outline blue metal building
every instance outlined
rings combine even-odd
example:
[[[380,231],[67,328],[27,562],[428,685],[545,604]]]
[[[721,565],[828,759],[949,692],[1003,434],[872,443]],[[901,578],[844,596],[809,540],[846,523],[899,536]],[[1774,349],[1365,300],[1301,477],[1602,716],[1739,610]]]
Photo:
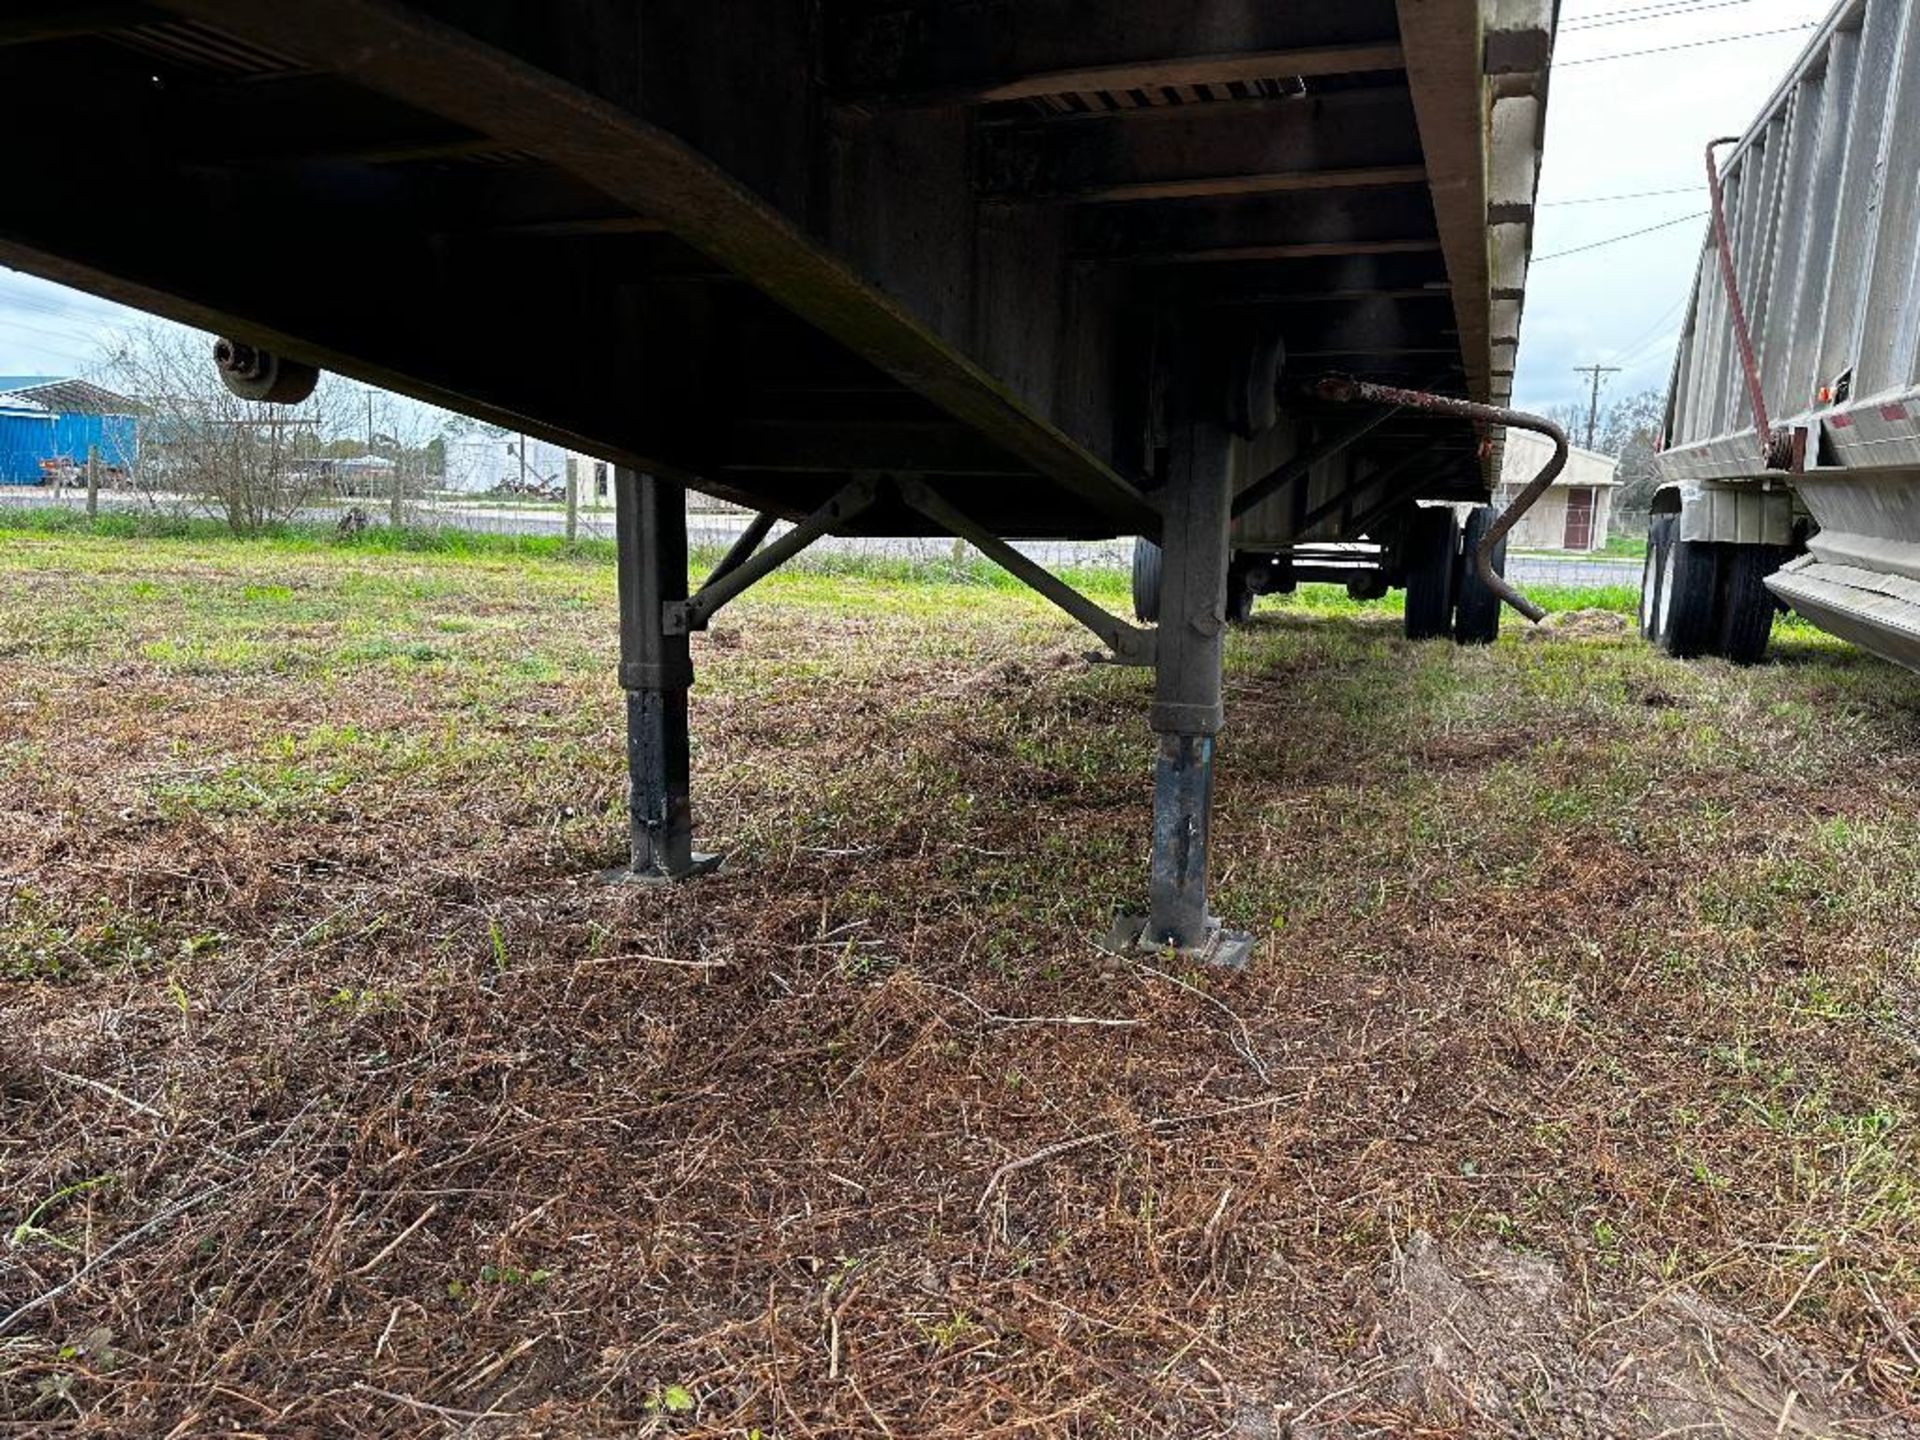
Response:
[[[90,448],[97,447],[102,464],[110,471],[131,472],[139,454],[138,403],[89,382],[71,377],[43,376],[0,376],[0,484],[41,484],[68,466],[83,467]]]

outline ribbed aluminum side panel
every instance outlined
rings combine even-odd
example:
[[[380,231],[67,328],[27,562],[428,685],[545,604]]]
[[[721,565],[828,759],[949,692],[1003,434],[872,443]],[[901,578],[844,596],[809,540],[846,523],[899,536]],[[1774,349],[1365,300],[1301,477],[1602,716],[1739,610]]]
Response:
[[[1851,365],[1856,343],[1858,306],[1869,256],[1862,219],[1875,191],[1875,166],[1895,57],[1909,7],[1904,0],[1868,0],[1859,45],[1859,71],[1853,110],[1848,129],[1842,186],[1837,211],[1839,228],[1826,304],[1821,319],[1821,337],[1815,374],[1805,380],[1813,389],[1840,376]]]
[[[1845,167],[1858,70],[1860,43],[1858,32],[1840,31],[1833,37],[1823,78],[1818,139],[1809,155],[1807,199],[1802,211],[1808,218],[1809,238],[1794,278],[1796,300],[1788,326],[1788,357],[1776,380],[1781,394],[1816,388],[1817,360],[1837,249],[1843,242],[1843,220],[1838,203]]]
[[[1892,93],[1892,120],[1881,130],[1877,216],[1868,221],[1875,229],[1874,260],[1863,309],[1856,372],[1856,391],[1864,396],[1903,386],[1912,376],[1906,353],[1895,354],[1902,333],[1911,334],[1916,227],[1920,224],[1920,32],[1909,5]]]

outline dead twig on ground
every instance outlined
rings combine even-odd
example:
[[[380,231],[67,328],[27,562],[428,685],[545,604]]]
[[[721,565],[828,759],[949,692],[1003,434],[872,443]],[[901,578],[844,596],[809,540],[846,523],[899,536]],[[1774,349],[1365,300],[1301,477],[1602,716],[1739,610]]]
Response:
[[[51,1303],[115,1256],[156,1231],[177,1216],[228,1189],[232,1182],[224,1182],[202,1191],[165,1209],[137,1228],[110,1245],[76,1271],[64,1281],[24,1304],[0,1320],[0,1334],[4,1334],[25,1317]]]
[[[1082,1136],[1066,1139],[1005,1163],[993,1173],[976,1204],[976,1212],[984,1214],[998,1190],[1015,1173],[1070,1151],[1117,1138],[1126,1133],[1125,1129],[1116,1127]],[[1277,1105],[1300,1098],[1296,1095],[1272,1095],[1187,1116],[1157,1118],[1144,1121],[1141,1127],[1151,1133],[1160,1134],[1188,1125],[1202,1123]]]

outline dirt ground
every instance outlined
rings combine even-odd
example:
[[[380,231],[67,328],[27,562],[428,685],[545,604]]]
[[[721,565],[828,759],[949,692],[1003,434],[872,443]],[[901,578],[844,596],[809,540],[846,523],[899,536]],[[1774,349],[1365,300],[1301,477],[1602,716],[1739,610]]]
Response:
[[[1604,611],[1473,652],[1403,642],[1391,614],[1312,599],[1267,604],[1233,642],[1217,816],[1217,908],[1262,938],[1245,975],[1105,962],[1089,941],[1142,888],[1149,799],[1145,677],[1084,663],[1080,636],[1037,603],[995,587],[795,575],[731,607],[696,649],[696,816],[724,871],[667,892],[598,884],[623,845],[611,571],[599,561],[0,535],[0,1433],[109,1435],[1354,1436],[1846,1436],[1919,1434],[1920,681],[1793,626],[1760,670],[1661,661]]]

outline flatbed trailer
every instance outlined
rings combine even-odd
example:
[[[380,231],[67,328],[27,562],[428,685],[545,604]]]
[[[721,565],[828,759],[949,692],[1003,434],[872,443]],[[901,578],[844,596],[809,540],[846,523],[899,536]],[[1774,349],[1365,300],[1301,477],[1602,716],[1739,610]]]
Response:
[[[1717,654],[1747,664],[1762,656],[1777,605],[1909,668],[1920,669],[1920,11],[1908,0],[1841,0],[1745,135],[1717,143],[1707,152],[1718,217],[1709,227],[1670,386],[1642,601],[1642,633],[1678,656]]]
[[[321,366],[573,447],[618,465],[623,686],[628,690],[633,876],[669,880],[695,873],[688,776],[689,637],[751,582],[821,534],[956,534],[974,542],[1095,631],[1118,660],[1155,668],[1156,804],[1145,942],[1223,953],[1204,892],[1213,741],[1221,726],[1221,629],[1259,590],[1337,572],[1364,594],[1413,585],[1417,633],[1486,639],[1488,602],[1446,503],[1489,497],[1518,345],[1557,0],[1356,0],[1317,6],[1192,0],[9,0],[0,4],[0,102],[21,137],[0,215],[0,261],[213,331],[229,384],[264,401],[298,398]],[[1006,538],[1142,536],[1151,630],[1105,613],[1005,547]],[[684,487],[752,506],[762,517],[703,587],[687,593]],[[1474,405],[1423,405],[1370,386],[1434,393]]]

